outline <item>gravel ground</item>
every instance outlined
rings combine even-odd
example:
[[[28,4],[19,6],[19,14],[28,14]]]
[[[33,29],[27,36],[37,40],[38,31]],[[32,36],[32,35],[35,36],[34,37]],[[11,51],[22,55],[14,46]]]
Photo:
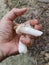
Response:
[[[43,36],[37,39],[33,42],[34,44],[29,50],[28,54],[23,55],[21,54],[14,56],[12,56],[6,59],[0,63],[0,65],[49,65],[49,3],[47,2],[45,2],[46,0],[43,2],[41,2],[41,0],[40,1],[34,0],[25,0],[27,1],[23,0],[0,0],[0,4],[1,2],[0,7],[0,12],[1,16],[0,14],[0,20],[3,16],[4,15],[10,10],[15,7],[22,8],[22,7],[26,7],[28,10],[24,15],[16,19],[15,21],[19,23],[22,23],[27,20],[36,18],[37,20],[38,18],[39,23],[43,25],[43,30],[42,31],[44,32]],[[49,1],[49,0],[47,0],[48,1]]]

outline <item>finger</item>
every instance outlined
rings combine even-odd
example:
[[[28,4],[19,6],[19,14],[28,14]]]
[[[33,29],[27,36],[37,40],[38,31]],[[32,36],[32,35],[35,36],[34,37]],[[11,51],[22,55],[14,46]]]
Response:
[[[3,17],[4,21],[5,19],[8,20],[13,21],[16,17],[20,16],[26,12],[26,8],[19,9],[15,8],[13,9],[7,14]]]
[[[30,21],[30,25],[33,25],[31,26],[36,25],[38,24],[38,20],[36,19],[32,19],[34,20]]]
[[[29,25],[33,26],[38,24],[38,21],[35,19],[27,21],[26,20],[25,24],[31,24]]]
[[[29,36],[27,35],[24,36],[23,34],[20,38],[20,41],[28,46],[32,45],[31,44],[31,40]]]
[[[40,23],[39,25],[35,25],[34,28],[38,30],[42,30],[42,25]]]
[[[27,21],[24,23],[22,24],[27,24],[28,25],[29,24],[33,26],[38,24],[38,21],[35,19]],[[16,26],[20,24],[15,23]]]

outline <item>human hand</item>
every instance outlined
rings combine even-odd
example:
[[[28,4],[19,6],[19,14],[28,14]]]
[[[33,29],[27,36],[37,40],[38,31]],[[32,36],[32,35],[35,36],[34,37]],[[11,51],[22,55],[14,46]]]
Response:
[[[19,39],[24,43],[27,45],[29,45],[31,41],[31,36],[27,35],[23,36],[25,35],[21,35],[21,37],[15,33],[14,29],[13,29],[15,25],[15,23],[13,22],[16,17],[20,16],[26,12],[26,8],[19,9],[15,8],[13,9],[2,18],[0,24],[0,49],[3,53],[4,56],[7,57],[5,56],[10,56],[11,54],[18,53],[18,47]],[[30,20],[25,22],[24,24],[28,24],[28,23],[32,26],[34,26],[34,28],[40,30],[41,28],[41,27],[38,23],[38,21],[34,19],[35,20]],[[27,40],[27,41],[26,42],[26,40]]]

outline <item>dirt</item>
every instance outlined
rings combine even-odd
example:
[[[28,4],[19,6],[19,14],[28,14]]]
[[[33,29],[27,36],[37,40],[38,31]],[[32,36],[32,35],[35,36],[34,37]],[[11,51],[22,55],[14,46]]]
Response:
[[[44,32],[43,36],[40,37],[34,41],[34,45],[30,48],[28,54],[22,55],[21,54],[14,56],[12,56],[6,59],[0,63],[0,65],[49,65],[49,3],[47,2],[40,2],[36,0],[25,0],[27,1],[23,0],[4,0],[4,1],[4,5],[7,5],[3,7],[3,5],[1,8],[0,6],[1,10],[3,11],[2,15],[1,13],[1,19],[3,15],[4,12],[4,15],[7,13],[5,12],[7,12],[13,8],[15,7],[19,8],[26,7],[27,9],[27,11],[23,16],[19,17],[16,19],[14,20],[18,23],[22,23],[26,21],[27,20],[36,18],[39,22],[39,23],[43,25],[43,30],[42,31]],[[3,9],[4,7],[4,10],[2,10]],[[1,1],[3,2],[2,0]]]

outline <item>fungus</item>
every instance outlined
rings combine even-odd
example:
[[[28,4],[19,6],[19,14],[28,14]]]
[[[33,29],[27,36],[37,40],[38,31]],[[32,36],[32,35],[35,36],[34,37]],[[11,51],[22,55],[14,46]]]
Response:
[[[24,25],[26,24],[21,24],[15,27],[16,34],[22,34],[20,33],[28,34],[34,36],[40,36],[44,33],[43,32],[35,29],[29,25],[28,24]],[[19,52],[20,53],[27,53],[27,46],[20,41],[19,42],[18,48]]]

